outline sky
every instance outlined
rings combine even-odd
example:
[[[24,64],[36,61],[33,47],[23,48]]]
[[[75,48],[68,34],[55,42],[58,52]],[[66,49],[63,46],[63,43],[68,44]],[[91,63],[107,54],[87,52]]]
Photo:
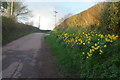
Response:
[[[74,15],[79,13],[93,6],[99,2],[92,1],[88,0],[90,1],[88,3],[87,0],[81,1],[80,2],[76,0],[76,2],[72,0],[68,0],[64,1],[66,0],[56,1],[52,0],[51,2],[47,0],[42,1],[40,0],[35,2],[32,0],[33,1],[28,0],[30,1],[26,1],[25,0],[24,5],[27,5],[28,9],[32,11],[33,17],[29,19],[31,20],[28,21],[32,21],[34,22],[34,26],[37,27],[39,26],[39,16],[40,18],[40,29],[45,30],[53,30],[53,29],[55,26],[55,18],[54,14],[55,15],[54,11],[56,10],[58,13],[56,15],[56,23],[59,24],[59,19],[63,18],[66,15],[70,13],[70,14]]]

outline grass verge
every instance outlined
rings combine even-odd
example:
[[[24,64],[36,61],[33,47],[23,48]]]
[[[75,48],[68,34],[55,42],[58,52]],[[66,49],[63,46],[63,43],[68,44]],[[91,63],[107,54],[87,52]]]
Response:
[[[120,56],[119,58],[120,54],[119,50],[120,46],[119,48],[120,43],[119,40],[115,41],[114,44],[110,45],[107,49],[105,49],[103,54],[98,56],[95,55],[90,58],[86,59],[87,60],[82,60],[82,55],[84,58],[84,54],[83,56],[80,52],[79,53],[77,48],[71,49],[70,49],[66,47],[65,46],[64,42],[61,41],[60,44],[57,40],[57,37],[53,34],[50,35],[45,37],[45,40],[51,45],[50,48],[50,49],[57,58],[56,57],[56,62],[59,66],[64,72],[64,77],[75,78],[120,78],[119,73],[120,75],[119,69],[120,71],[120,65],[119,67],[120,61]]]
[[[71,60],[67,54],[68,54],[66,50],[63,46],[56,42],[56,40],[55,36],[51,35],[49,36],[45,36],[45,40],[51,45],[50,48],[51,52],[52,50],[53,55],[57,56],[56,57],[56,64],[60,66],[59,67],[65,72],[62,72],[66,74],[63,75],[63,77],[71,75],[71,70],[70,72],[68,67],[70,67],[69,63],[70,64],[71,64]],[[67,64],[67,65],[64,64],[68,63]],[[66,60],[66,58],[67,58],[67,59]],[[65,66],[64,67],[64,65],[65,65]]]

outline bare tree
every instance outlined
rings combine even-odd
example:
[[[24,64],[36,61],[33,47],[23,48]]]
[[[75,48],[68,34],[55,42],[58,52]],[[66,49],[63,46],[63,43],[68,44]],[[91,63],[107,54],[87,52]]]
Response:
[[[24,3],[20,2],[2,2],[2,6],[3,10],[2,13],[4,14],[8,14],[5,16],[11,17],[16,21],[22,19],[29,19],[27,18],[32,17],[32,15],[31,11],[27,8],[28,7],[22,4]],[[19,18],[19,19],[18,20],[18,18]]]

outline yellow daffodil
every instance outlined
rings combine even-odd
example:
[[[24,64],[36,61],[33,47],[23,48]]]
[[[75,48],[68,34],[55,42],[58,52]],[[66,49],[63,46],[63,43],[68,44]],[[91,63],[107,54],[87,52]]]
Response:
[[[102,52],[104,51],[100,50],[99,49],[100,53],[104,53]]]
[[[87,40],[92,40],[90,38]]]
[[[93,48],[94,48],[94,46],[90,46]]]
[[[96,43],[99,44],[99,43],[100,42]]]
[[[83,54],[85,54],[84,51]]]
[[[116,37],[114,37],[113,40],[116,40]]]
[[[100,52],[99,54],[101,55],[103,53]]]
[[[78,41],[76,40],[75,40],[76,42]]]
[[[107,35],[104,36],[107,37]]]
[[[91,56],[91,54],[87,55],[90,56]]]
[[[110,42],[112,43],[112,39]]]
[[[92,53],[92,49],[91,48],[89,52]]]
[[[87,38],[87,36],[89,35],[85,34]]]
[[[103,34],[102,36],[101,34],[101,38],[104,38]]]
[[[78,39],[78,37],[75,37],[75,39]]]
[[[85,43],[82,44],[85,45]]]
[[[81,39],[78,39],[78,41],[81,41]]]
[[[104,45],[104,47],[107,47],[107,45]]]
[[[99,48],[94,48],[96,50]]]
[[[80,42],[83,43],[82,39]]]
[[[97,53],[101,55],[103,52],[101,48],[100,50],[100,46],[102,49],[102,43],[111,42],[112,42],[118,38],[118,35],[113,35],[107,34],[109,35],[99,34],[93,34],[92,32],[88,33],[82,32],[82,36],[79,32],[79,35],[72,33],[74,34],[70,34],[63,32],[64,33],[61,32],[59,33],[55,31],[55,33],[54,33],[58,39],[57,38],[58,43],[60,39],[65,42],[66,46],[71,46],[69,47],[75,48],[76,45],[87,45],[89,47],[90,45],[91,47],[88,52],[82,52],[82,54],[87,54],[86,58],[88,58],[93,55],[91,54],[97,50],[99,50],[99,53]],[[104,44],[106,45],[103,45],[104,49],[105,48],[109,45]],[[94,39],[92,36],[96,36],[97,39]],[[94,46],[91,46],[92,44]],[[98,42],[95,41],[97,40]],[[92,42],[91,40],[92,38]],[[104,40],[105,38],[105,42]],[[84,48],[83,50],[85,50]]]
[[[109,33],[108,36],[111,36]]]
[[[84,32],[83,33],[84,35]]]
[[[96,46],[97,46],[96,42],[95,45]]]
[[[97,46],[97,49],[101,47],[99,46]]]
[[[108,43],[110,40],[106,38],[105,39]]]
[[[118,38],[118,35],[116,35],[116,38]]]
[[[92,49],[93,52],[96,50]]]
[[[88,45],[90,42],[91,41],[88,41]]]

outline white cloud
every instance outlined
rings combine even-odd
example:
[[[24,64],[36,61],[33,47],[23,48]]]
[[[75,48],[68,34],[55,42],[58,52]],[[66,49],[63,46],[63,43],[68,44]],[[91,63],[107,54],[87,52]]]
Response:
[[[54,11],[52,10],[55,8],[48,6],[40,6],[36,8],[38,10],[33,10],[33,13],[34,17],[30,19],[32,20],[29,21],[34,21],[34,26],[38,27],[39,25],[39,16],[40,18],[40,29],[48,29],[52,30],[54,26],[54,17],[52,13],[50,13]]]

